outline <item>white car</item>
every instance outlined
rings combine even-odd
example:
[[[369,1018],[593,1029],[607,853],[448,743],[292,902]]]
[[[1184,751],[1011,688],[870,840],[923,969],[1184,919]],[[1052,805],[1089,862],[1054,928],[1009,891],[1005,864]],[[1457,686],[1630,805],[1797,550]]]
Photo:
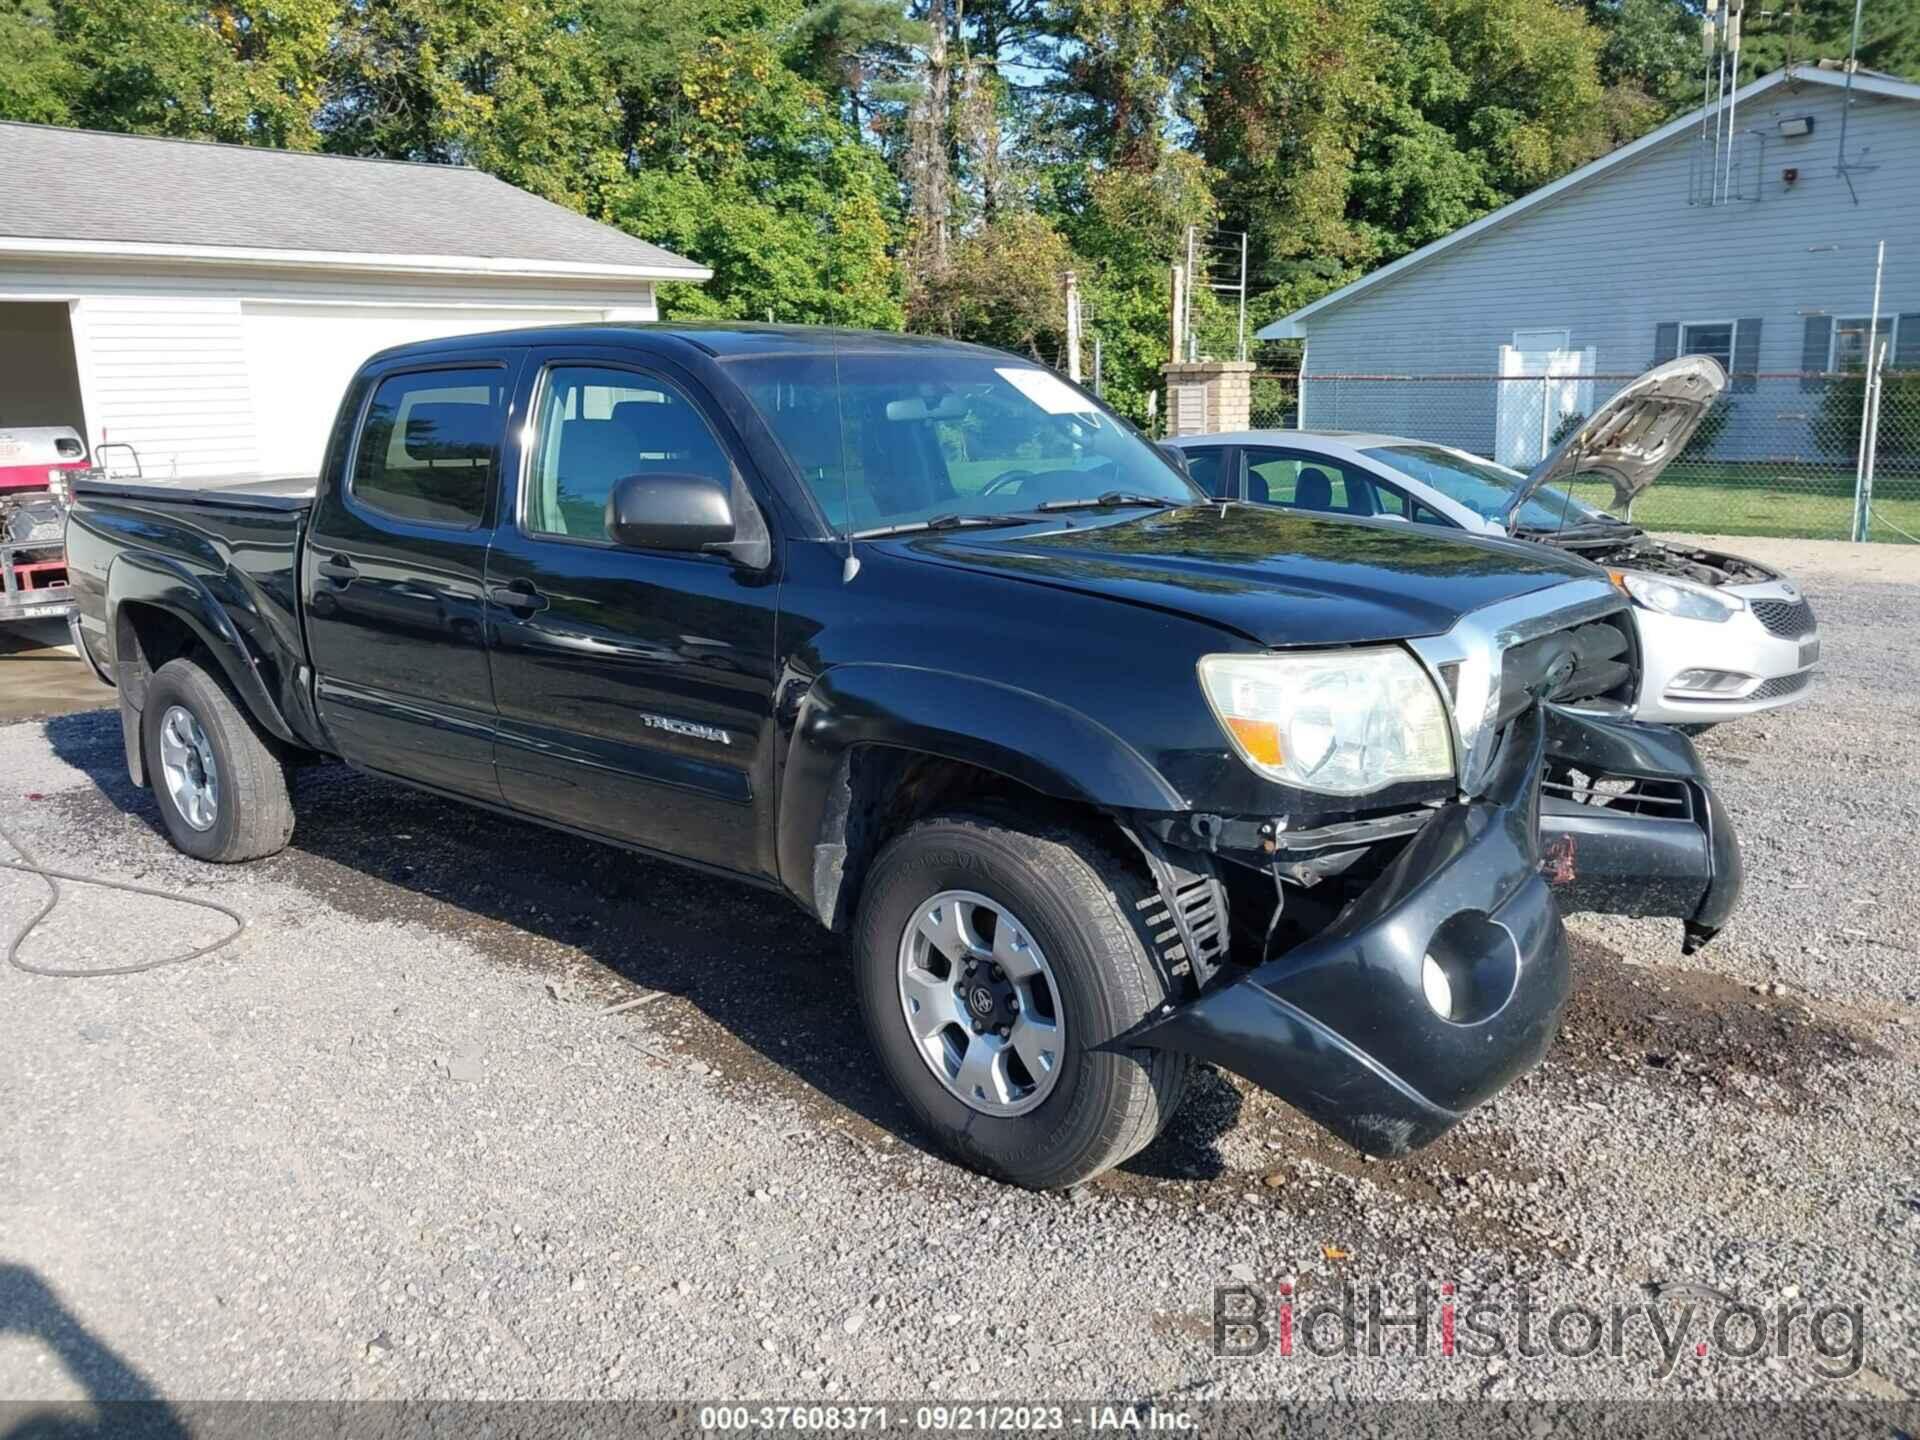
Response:
[[[1602,565],[1633,601],[1644,654],[1638,719],[1691,727],[1704,726],[1805,700],[1821,643],[1813,610],[1790,579],[1752,560],[1651,537],[1638,527],[1578,500],[1549,482],[1592,473],[1618,480],[1627,493],[1639,493],[1678,452],[1725,381],[1717,363],[1685,356],[1647,373],[1615,396],[1528,475],[1445,445],[1390,435],[1326,431],[1269,430],[1171,438],[1161,443],[1182,452],[1195,481],[1215,496],[1341,516],[1386,519],[1550,544]]]

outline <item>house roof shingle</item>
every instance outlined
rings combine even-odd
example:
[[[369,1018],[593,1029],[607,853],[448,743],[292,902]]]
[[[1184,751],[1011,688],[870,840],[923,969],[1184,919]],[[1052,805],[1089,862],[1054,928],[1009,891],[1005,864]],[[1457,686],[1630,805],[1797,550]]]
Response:
[[[6,202],[0,206],[0,239],[387,256],[468,257],[483,261],[556,264],[590,273],[652,272],[660,278],[704,279],[709,272],[693,262],[531,194],[475,169],[457,166],[355,158],[0,122],[0,174],[7,175]]]

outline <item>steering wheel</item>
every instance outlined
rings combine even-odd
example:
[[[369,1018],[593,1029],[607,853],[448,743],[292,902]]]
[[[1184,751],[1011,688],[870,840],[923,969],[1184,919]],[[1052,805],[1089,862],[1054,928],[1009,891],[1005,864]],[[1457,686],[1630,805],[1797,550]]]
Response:
[[[983,496],[990,496],[1001,492],[1036,476],[1038,472],[1028,469],[1015,469],[1004,472],[982,488],[979,493]]]

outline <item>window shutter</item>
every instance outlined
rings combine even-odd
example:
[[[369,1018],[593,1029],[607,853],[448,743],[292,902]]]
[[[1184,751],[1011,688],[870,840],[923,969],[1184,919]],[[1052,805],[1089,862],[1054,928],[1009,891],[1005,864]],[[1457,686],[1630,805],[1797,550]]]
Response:
[[[1823,382],[1819,377],[1829,369],[1834,318],[1827,315],[1806,316],[1805,323],[1800,388],[1804,393],[1823,389]]]
[[[1678,353],[1680,328],[1678,322],[1664,322],[1656,325],[1656,333],[1653,364],[1657,365],[1676,358]]]
[[[1907,313],[1898,316],[1893,350],[1889,368],[1905,370],[1920,370],[1920,313]]]
[[[1755,374],[1759,368],[1762,319],[1741,319],[1736,322],[1732,358],[1733,382],[1731,388],[1734,393],[1750,393],[1758,389]]]

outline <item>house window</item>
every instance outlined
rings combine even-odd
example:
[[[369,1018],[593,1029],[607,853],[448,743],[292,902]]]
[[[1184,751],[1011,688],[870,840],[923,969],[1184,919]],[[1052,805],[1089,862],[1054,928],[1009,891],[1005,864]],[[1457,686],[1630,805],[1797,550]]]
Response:
[[[1513,348],[1524,354],[1553,353],[1564,352],[1570,348],[1570,331],[1566,329],[1528,329],[1514,331]]]
[[[1869,317],[1836,319],[1833,328],[1828,369],[1832,372],[1865,370],[1869,331],[1873,324]],[[1899,316],[1882,314],[1875,329],[1876,343],[1884,342],[1889,357],[1900,354],[1897,335]]]
[[[1679,353],[1685,355],[1705,355],[1718,361],[1724,370],[1732,373],[1736,323],[1732,321],[1720,322],[1688,323],[1681,326]]]

